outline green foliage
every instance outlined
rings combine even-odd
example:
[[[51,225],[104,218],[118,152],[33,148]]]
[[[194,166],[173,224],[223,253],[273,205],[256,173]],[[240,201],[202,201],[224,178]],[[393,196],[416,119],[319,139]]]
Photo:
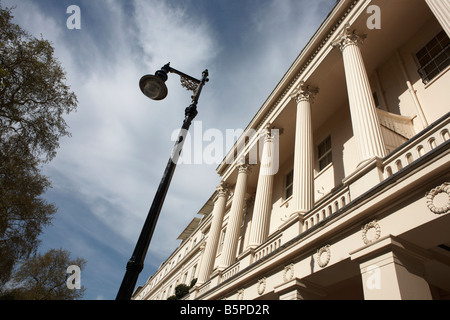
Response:
[[[63,115],[74,111],[78,103],[75,95],[65,83],[65,72],[54,56],[54,49],[48,40],[33,38],[19,27],[11,22],[12,17],[11,10],[0,8],[0,75],[1,79],[0,94],[0,137],[2,142],[9,142],[16,145],[20,145],[23,152],[28,152],[46,162],[50,161],[56,154],[56,150],[59,146],[58,142],[60,137],[69,135]]]
[[[180,284],[175,287],[175,291],[174,292],[175,294],[167,298],[167,300],[180,300],[189,293],[189,290],[194,286],[197,281],[197,278],[193,278],[195,279],[192,279],[190,286],[189,286],[185,284]]]
[[[43,255],[39,254],[23,263],[13,275],[14,289],[10,290],[4,295],[4,299],[27,300],[74,300],[79,299],[84,295],[85,288],[74,290],[68,289],[66,283],[68,276],[66,272],[69,265],[77,265],[82,270],[86,263],[85,259],[77,258],[71,261],[69,252],[62,249],[52,249]]]
[[[24,261],[36,252],[39,242],[38,237],[43,227],[49,224],[56,209],[54,205],[46,202],[41,196],[51,185],[49,181],[41,172],[41,166],[54,158],[59,145],[59,139],[64,136],[69,136],[68,127],[63,116],[75,110],[77,106],[76,96],[65,83],[65,72],[54,56],[54,49],[49,41],[32,37],[12,21],[12,9],[2,8],[0,3],[0,291],[9,279],[16,264]]]
[[[183,297],[189,293],[190,287],[184,284],[179,284],[175,289],[175,296],[179,299],[183,298]]]
[[[35,251],[39,244],[38,237],[41,233],[43,227],[49,224],[56,209],[54,205],[46,203],[40,196],[50,186],[50,182],[40,174],[37,162],[31,155],[21,152],[12,146],[0,142],[0,258],[0,286],[8,281],[12,270],[15,264],[22,259],[25,259]]]

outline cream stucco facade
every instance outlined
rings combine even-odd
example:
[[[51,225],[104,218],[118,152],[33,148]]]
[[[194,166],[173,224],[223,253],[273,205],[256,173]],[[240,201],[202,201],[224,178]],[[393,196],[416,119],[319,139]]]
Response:
[[[241,139],[229,153],[217,169],[222,182],[181,236],[182,243],[159,269],[132,296],[138,300],[166,300],[178,284],[190,284],[192,279],[198,279],[184,300],[243,299],[247,300],[340,299],[450,299],[450,48],[450,0],[340,0],[250,122]],[[381,9],[381,29],[369,28],[370,6]],[[249,155],[256,150],[260,156],[257,163],[249,163]]]

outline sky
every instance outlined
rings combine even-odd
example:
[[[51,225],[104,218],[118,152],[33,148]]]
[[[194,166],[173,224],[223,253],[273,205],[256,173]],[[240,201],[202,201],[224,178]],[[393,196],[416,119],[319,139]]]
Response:
[[[88,261],[81,273],[81,283],[86,289],[84,300],[111,300],[115,298],[134,248],[173,147],[175,138],[184,118],[184,109],[190,104],[192,93],[182,87],[178,75],[169,73],[167,98],[161,101],[153,101],[144,96],[139,89],[139,79],[146,74],[153,74],[169,61],[172,67],[197,79],[201,78],[203,70],[208,69],[210,80],[203,89],[198,105],[198,112],[183,150],[184,161],[178,164],[162,209],[137,285],[143,285],[180,244],[177,238],[213,193],[221,180],[215,169],[228,151],[225,142],[212,161],[204,152],[212,142],[206,133],[245,129],[250,121],[334,6],[334,0],[70,0],[0,0],[2,7],[13,7],[14,22],[33,35],[51,41],[55,49],[55,55],[66,72],[67,83],[78,98],[78,110],[65,117],[72,137],[62,137],[56,158],[42,168],[53,185],[43,197],[58,208],[51,225],[45,228],[40,238],[39,252],[62,248],[70,252],[72,258],[81,257]],[[80,29],[68,28],[67,21],[72,22],[74,11],[66,11],[71,4],[80,8]]]

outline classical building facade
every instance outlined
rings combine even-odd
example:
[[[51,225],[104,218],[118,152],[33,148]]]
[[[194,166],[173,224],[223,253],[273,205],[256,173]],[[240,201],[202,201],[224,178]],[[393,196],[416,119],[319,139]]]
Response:
[[[246,299],[450,299],[450,293],[450,18],[450,0],[339,0],[333,9],[251,121],[243,135],[217,168],[221,183],[180,237],[181,244],[150,278],[134,292],[133,299],[163,300],[174,294],[175,286],[197,280],[184,299],[193,300]],[[377,12],[382,20],[377,27]],[[252,154],[260,155],[253,161]]]

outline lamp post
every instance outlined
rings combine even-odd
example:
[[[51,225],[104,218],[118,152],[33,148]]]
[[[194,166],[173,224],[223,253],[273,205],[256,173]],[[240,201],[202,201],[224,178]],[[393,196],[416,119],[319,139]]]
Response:
[[[197,105],[203,86],[209,81],[208,76],[208,70],[203,71],[201,80],[196,79],[170,67],[170,64],[167,64],[153,75],[147,75],[142,77],[139,84],[142,92],[148,97],[153,100],[162,100],[167,96],[168,90],[164,82],[168,79],[168,73],[177,73],[181,78],[182,86],[188,89],[194,91],[191,104],[185,110],[185,117],[178,137],[151,206],[146,219],[132,256],[128,262],[126,268],[126,272],[115,300],[130,300],[138,278],[140,273],[143,269],[145,257],[158,219],[164,200],[172,178],[177,162],[179,156],[181,152],[185,137],[193,120],[197,114]]]

